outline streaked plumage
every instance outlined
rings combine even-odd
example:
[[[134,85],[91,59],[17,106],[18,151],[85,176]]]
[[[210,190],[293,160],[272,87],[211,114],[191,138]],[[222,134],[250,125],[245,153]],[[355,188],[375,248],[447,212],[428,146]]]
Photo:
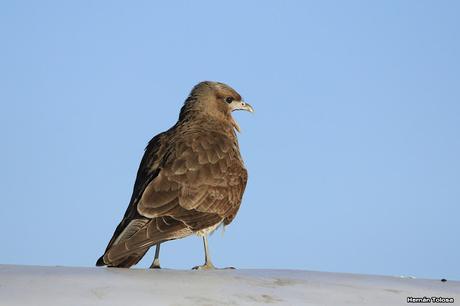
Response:
[[[225,84],[213,82],[202,82],[194,87],[181,110],[178,122],[170,129],[156,136],[149,142],[139,168],[131,200],[124,217],[116,229],[103,256],[98,260],[97,265],[105,265],[117,267],[129,267],[137,263],[151,246],[170,240],[182,238],[195,233],[205,236],[221,224],[229,225],[238,212],[247,180],[247,173],[240,154],[235,129],[240,130],[231,115],[232,111],[238,109],[253,111],[251,106],[243,101],[237,92]],[[207,250],[207,239],[205,245]]]

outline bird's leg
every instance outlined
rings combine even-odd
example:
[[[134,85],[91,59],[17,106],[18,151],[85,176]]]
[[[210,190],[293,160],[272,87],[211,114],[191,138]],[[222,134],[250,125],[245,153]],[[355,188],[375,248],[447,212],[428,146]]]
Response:
[[[208,241],[206,233],[203,237],[204,246],[205,254],[205,261],[204,265],[198,266],[193,267],[194,270],[210,270],[215,269],[215,268],[211,261],[208,246]]]
[[[154,260],[151,265],[150,268],[151,269],[161,269],[160,264],[159,256],[160,250],[160,244],[162,243],[158,243],[157,245],[156,243],[156,248],[155,253]]]

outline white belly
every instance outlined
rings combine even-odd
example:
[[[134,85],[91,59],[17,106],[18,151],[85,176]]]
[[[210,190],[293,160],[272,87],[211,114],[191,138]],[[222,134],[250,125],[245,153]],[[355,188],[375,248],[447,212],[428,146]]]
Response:
[[[206,235],[208,235],[213,232],[221,225],[223,220],[222,221],[214,225],[209,227],[195,232],[195,234],[202,237]]]

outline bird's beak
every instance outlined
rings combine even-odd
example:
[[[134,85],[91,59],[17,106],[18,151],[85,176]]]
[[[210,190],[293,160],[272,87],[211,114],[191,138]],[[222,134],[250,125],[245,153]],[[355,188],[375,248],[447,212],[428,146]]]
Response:
[[[234,101],[231,103],[231,107],[232,111],[237,110],[244,110],[253,113],[254,111],[253,107],[249,104],[243,101]],[[232,117],[231,121],[232,120],[233,127],[239,132],[241,132],[240,128],[234,119]]]
[[[254,110],[252,106],[250,104],[243,101],[239,101],[241,102],[237,102],[237,104],[234,109],[235,110],[243,110],[248,111],[252,113],[254,112]]]

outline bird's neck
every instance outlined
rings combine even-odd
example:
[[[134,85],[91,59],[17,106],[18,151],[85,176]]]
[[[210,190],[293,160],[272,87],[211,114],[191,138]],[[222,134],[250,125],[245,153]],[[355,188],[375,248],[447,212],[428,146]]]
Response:
[[[232,139],[236,139],[236,135],[235,130],[239,131],[239,126],[230,114],[228,117],[224,116],[210,116],[206,114],[196,113],[189,113],[189,116],[182,118],[178,123],[183,126],[187,129],[192,126],[195,128],[202,130],[218,132],[224,134]]]

